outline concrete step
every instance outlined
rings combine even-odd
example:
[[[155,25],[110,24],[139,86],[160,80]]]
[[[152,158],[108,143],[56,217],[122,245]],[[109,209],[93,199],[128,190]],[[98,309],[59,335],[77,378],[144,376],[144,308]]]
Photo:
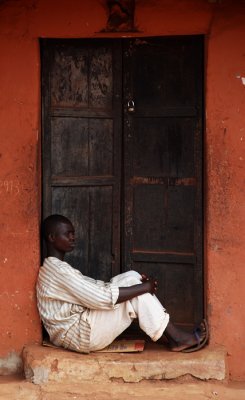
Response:
[[[208,346],[200,351],[192,353],[177,353],[171,352],[164,347],[156,344],[147,343],[144,351],[139,353],[91,353],[87,355],[76,353],[62,349],[52,348],[35,345],[25,347],[23,351],[23,361],[25,376],[28,381],[40,385],[54,382],[62,384],[77,384],[85,382],[102,382],[100,383],[112,382],[119,379],[124,382],[139,382],[145,380],[167,380],[179,378],[188,375],[203,380],[215,379],[221,381],[226,379],[228,372],[226,366],[226,350],[222,347],[214,347]]]
[[[108,382],[96,384],[92,382],[83,382],[79,384],[65,384],[61,385],[57,382],[41,385],[36,385],[29,383],[18,377],[0,377],[0,400],[89,400],[93,399],[102,400],[172,400],[205,400],[209,399],[214,400],[245,400],[245,382],[204,381],[196,380],[193,382],[185,382],[167,381],[144,381],[137,383],[111,382],[109,385]]]

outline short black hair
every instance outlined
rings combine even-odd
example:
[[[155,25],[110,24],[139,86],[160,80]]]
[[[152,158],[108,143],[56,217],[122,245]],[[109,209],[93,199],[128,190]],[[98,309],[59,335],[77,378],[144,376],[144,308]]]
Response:
[[[71,224],[71,221],[66,217],[62,215],[57,214],[53,214],[44,219],[44,220],[42,224],[42,234],[45,240],[47,240],[50,233],[54,233],[58,224],[63,223],[67,223]]]

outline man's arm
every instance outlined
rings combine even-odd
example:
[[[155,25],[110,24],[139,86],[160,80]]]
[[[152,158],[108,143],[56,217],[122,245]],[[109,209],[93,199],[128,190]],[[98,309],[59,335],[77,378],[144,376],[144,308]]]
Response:
[[[121,303],[146,293],[150,293],[153,295],[157,290],[157,280],[147,279],[142,278],[143,282],[140,284],[135,285],[127,287],[119,287],[119,295],[116,304]]]

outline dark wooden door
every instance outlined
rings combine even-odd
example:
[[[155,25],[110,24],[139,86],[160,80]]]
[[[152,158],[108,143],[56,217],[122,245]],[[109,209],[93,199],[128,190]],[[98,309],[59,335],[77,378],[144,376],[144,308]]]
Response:
[[[109,281],[111,276],[120,272],[120,221],[121,205],[120,198],[121,176],[121,160],[122,104],[121,74],[121,63],[117,62],[121,54],[121,48],[112,41],[70,41],[43,40],[42,45],[43,133],[43,217],[52,213],[58,213],[67,216],[74,224],[76,230],[77,242],[75,251],[67,256],[71,264],[88,275]]]
[[[173,37],[167,38],[137,39],[126,43],[124,47],[124,172],[125,181],[124,260],[122,264],[126,269],[131,268],[158,278],[160,289],[158,296],[176,322],[190,325],[201,318],[203,311],[202,256],[202,122],[203,50],[201,37]]]
[[[78,237],[77,248],[67,259],[84,273],[99,279],[109,280],[112,275],[131,268],[157,277],[159,281],[159,298],[171,313],[175,321],[190,325],[203,316],[202,251],[202,86],[203,50],[201,37],[177,37],[125,40],[42,40],[43,137],[43,216],[53,213],[62,213],[74,222]]]

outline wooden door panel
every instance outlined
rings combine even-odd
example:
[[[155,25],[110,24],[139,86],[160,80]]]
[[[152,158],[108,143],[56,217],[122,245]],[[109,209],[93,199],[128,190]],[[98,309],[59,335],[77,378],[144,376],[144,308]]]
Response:
[[[113,140],[113,123],[112,119],[105,119],[71,118],[64,118],[60,117],[52,120],[51,125],[51,163],[52,173],[57,176],[105,176],[113,176],[113,149],[114,145]]]
[[[122,113],[121,108],[121,49],[115,45],[115,41],[57,40],[43,40],[42,44],[43,92],[43,112],[44,116],[43,131],[43,216],[53,213],[60,213],[71,219],[75,225],[78,241],[76,249],[66,257],[70,262],[84,273],[95,278],[107,280],[120,271],[120,221],[121,155],[120,150]]]
[[[60,44],[59,50],[52,54],[51,81],[51,103],[52,107],[89,108],[99,108],[112,109],[113,85],[112,52],[108,51],[108,47],[104,45],[100,46],[95,44],[91,45],[87,42],[73,41],[73,44]]]
[[[194,208],[195,193],[194,188],[187,186],[169,187],[159,184],[135,185],[133,201],[134,207],[133,230],[133,251],[137,251],[188,252],[193,252],[194,230],[194,226],[195,206]]]
[[[113,101],[113,87],[112,52],[108,52],[105,48],[98,48],[92,50],[91,58],[90,73],[90,83],[89,100],[89,104],[91,108],[100,108],[113,109],[112,99]]]
[[[51,102],[52,107],[88,107],[88,89],[89,91],[87,75],[88,77],[88,51],[87,47],[79,47],[73,41],[73,45],[68,45],[60,43],[50,55],[51,60],[50,71],[50,80]],[[51,46],[51,42],[47,45]]]
[[[155,115],[156,112],[162,115],[166,109],[178,111],[179,106],[182,111],[196,109],[197,92],[198,88],[196,80],[188,78],[196,76],[196,68],[200,63],[200,58],[195,55],[193,51],[197,41],[197,37],[185,37],[154,38],[147,38],[132,40],[126,50],[126,59],[131,63],[130,84],[135,99],[137,99],[136,106],[136,111],[146,115]]]
[[[134,176],[176,177],[180,178],[188,177],[192,177],[195,170],[195,151],[194,153],[195,139],[193,133],[196,129],[196,120],[184,117],[172,118],[166,117],[159,122],[159,118],[144,118],[136,117],[133,123],[133,127],[132,144],[133,148],[132,155],[133,170],[132,172]]]
[[[159,278],[159,297],[170,310],[172,319],[178,323],[195,324],[203,315],[202,248],[202,127],[202,65],[203,49],[201,37],[178,37],[174,38],[148,38],[132,40],[124,47],[125,62],[124,67],[124,105],[125,117],[124,121],[125,181],[125,239],[125,268],[139,269]],[[133,112],[127,105],[127,101],[133,101],[135,106]]]
[[[167,222],[166,204],[164,208],[164,204],[166,201],[166,188],[162,185],[135,185],[133,203],[134,204],[133,247],[134,251],[156,251],[160,250],[164,247],[166,247],[166,232],[165,230]]]
[[[168,187],[168,224],[167,233],[168,239],[166,248],[172,251],[176,251],[185,253],[189,253],[194,252],[194,240],[195,216],[196,208],[195,210],[196,193],[196,189],[193,185],[187,186],[183,185]]]
[[[114,167],[113,163],[114,159],[114,151],[113,153],[114,145],[113,137],[114,132],[113,131],[113,119],[97,119],[93,118],[92,120],[89,120],[89,127],[90,131],[89,146],[90,161],[89,166],[89,175],[99,176],[103,175],[114,176]]]
[[[52,174],[56,176],[71,176],[88,175],[88,138],[89,134],[88,129],[88,123],[86,119],[56,117],[51,120],[51,164]]]

